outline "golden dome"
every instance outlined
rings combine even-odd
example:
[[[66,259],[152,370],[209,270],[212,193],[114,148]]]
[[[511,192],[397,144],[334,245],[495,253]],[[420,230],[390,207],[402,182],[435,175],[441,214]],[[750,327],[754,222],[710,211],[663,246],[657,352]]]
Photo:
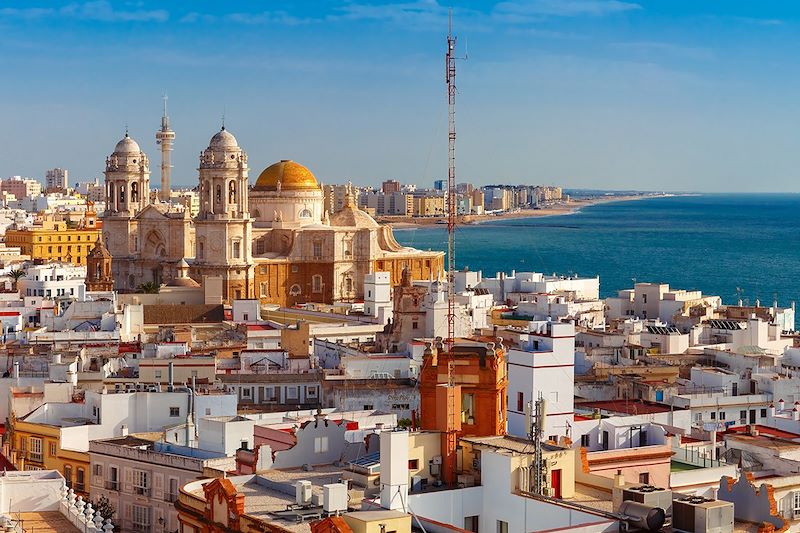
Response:
[[[253,190],[273,191],[277,191],[279,181],[281,190],[299,190],[318,189],[319,185],[315,177],[309,169],[302,165],[290,160],[283,160],[266,168],[258,177]]]

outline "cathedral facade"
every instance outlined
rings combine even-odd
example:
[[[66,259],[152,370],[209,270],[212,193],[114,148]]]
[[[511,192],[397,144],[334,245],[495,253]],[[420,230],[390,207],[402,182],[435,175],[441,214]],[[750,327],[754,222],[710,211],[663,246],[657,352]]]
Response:
[[[364,298],[364,276],[375,271],[389,271],[394,282],[398,282],[405,268],[414,279],[432,279],[443,274],[444,253],[404,247],[395,240],[390,227],[380,225],[357,206],[351,191],[347,196],[344,209],[331,216],[324,210],[322,188],[314,175],[303,165],[287,160],[270,165],[260,173],[254,184],[250,186],[247,155],[239,146],[234,136],[224,128],[210,139],[209,146],[201,153],[197,188],[201,208],[194,219],[184,207],[156,201],[149,191],[149,161],[136,142],[126,134],[106,161],[106,212],[103,223],[103,240],[113,258],[112,270],[116,290],[134,290],[145,282],[168,283],[181,275],[181,265],[189,264],[189,275],[202,285],[204,277],[212,276],[222,278],[223,301],[253,297],[264,303],[291,305],[308,302],[360,301]]]

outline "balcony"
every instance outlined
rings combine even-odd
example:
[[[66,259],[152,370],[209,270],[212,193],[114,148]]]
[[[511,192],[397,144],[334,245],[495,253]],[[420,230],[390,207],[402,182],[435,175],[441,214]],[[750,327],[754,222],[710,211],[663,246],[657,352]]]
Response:
[[[151,494],[151,489],[148,487],[144,487],[134,486],[133,489],[134,494],[142,496],[147,496],[148,498]]]
[[[106,481],[105,484],[105,489],[115,491],[119,491],[119,482],[117,481]]]
[[[177,501],[179,495],[175,494],[165,494],[164,497],[164,501],[169,503],[173,503]]]
[[[32,462],[41,463],[43,462],[43,455],[40,451],[39,453],[34,452],[30,452],[28,460]]]

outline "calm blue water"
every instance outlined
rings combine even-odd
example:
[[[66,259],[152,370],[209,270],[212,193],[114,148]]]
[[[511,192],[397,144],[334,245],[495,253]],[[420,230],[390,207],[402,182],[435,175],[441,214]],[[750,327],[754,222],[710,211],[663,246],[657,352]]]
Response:
[[[764,304],[771,304],[775,294],[783,306],[800,296],[800,195],[703,195],[687,197],[657,198],[590,206],[574,214],[534,219],[501,220],[459,227],[457,231],[457,266],[478,270],[493,276],[498,271],[530,271],[600,277],[602,296],[608,296],[632,285],[634,279],[641,282],[665,282],[676,288],[699,289],[707,294],[718,295],[727,303],[735,303],[737,286],[742,289],[743,298],[753,303],[757,297]],[[394,230],[398,242],[424,249],[446,250],[446,229],[439,227]]]

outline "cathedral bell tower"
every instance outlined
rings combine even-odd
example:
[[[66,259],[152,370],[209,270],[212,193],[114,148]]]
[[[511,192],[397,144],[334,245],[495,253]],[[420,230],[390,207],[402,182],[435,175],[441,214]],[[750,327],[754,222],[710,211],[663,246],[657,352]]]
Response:
[[[253,293],[252,226],[248,204],[248,178],[247,155],[239,146],[234,136],[223,127],[211,139],[209,145],[200,155],[199,182],[200,210],[195,220],[196,250],[194,265],[194,277],[218,276],[222,278],[223,300],[229,302],[238,298],[251,298]]]
[[[113,153],[106,160],[105,174],[106,180],[106,214],[112,216],[133,217],[150,203],[149,160],[137,143],[126,133],[124,138],[118,142]]]
[[[87,257],[87,267],[86,286],[88,291],[112,291],[114,287],[114,282],[112,272],[112,257],[108,250],[105,246],[102,239],[98,239]]]

